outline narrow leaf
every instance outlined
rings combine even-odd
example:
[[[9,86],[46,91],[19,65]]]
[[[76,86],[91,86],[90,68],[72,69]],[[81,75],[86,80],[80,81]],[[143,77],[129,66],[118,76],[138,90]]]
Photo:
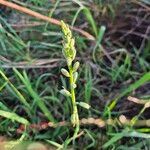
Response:
[[[29,125],[28,119],[27,121],[25,118],[21,117],[15,113],[5,111],[1,110],[0,111],[0,116],[4,117],[13,121],[16,121],[20,123],[25,125]]]

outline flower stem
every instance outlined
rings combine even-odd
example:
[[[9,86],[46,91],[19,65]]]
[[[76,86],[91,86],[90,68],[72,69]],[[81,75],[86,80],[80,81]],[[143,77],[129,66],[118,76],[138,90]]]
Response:
[[[75,84],[74,81],[73,72],[72,65],[71,65],[67,68],[69,68],[70,78],[70,88],[71,92],[72,106],[73,107],[72,120],[73,126],[76,126],[74,125],[78,126],[79,124],[79,120],[78,111],[76,103],[75,90],[73,89],[75,89],[73,85]]]

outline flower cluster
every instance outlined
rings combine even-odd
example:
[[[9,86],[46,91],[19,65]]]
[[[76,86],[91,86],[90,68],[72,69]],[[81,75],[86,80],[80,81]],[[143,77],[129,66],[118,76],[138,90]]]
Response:
[[[69,28],[69,26],[62,21],[61,20],[61,24],[63,33],[63,42],[64,40],[63,47],[63,54],[67,62],[68,68],[68,70],[67,70],[63,68],[61,70],[62,74],[66,77],[69,78],[70,84],[70,88],[69,92],[64,86],[63,89],[59,92],[66,96],[70,97],[72,101],[73,113],[72,111],[71,121],[73,125],[74,126],[79,124],[79,120],[77,107],[75,95],[75,91],[74,90],[77,86],[76,87],[76,83],[78,76],[78,74],[77,69],[78,69],[80,64],[79,63],[78,61],[73,64],[73,62],[75,58],[76,54],[75,43],[74,37],[73,39],[71,31]]]
[[[76,55],[75,42],[74,38],[72,37],[72,33],[69,28],[69,26],[62,21],[61,20],[61,24],[63,33],[64,44],[63,42],[63,51],[62,49],[63,54],[67,61],[68,66],[69,66],[71,65],[73,60],[74,60]]]

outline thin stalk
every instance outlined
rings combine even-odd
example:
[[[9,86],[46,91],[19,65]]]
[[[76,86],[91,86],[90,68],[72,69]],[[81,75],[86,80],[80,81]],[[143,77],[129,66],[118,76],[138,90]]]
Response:
[[[72,103],[73,111],[72,115],[75,119],[75,123],[74,121],[75,124],[73,124],[77,126],[78,125],[79,127],[79,120],[78,111],[76,103],[75,92],[73,85],[74,83],[73,72],[72,65],[69,66],[70,79],[70,83],[71,95]]]
[[[70,86],[70,90],[72,103],[73,113],[72,111],[71,121],[73,125],[74,126],[76,127],[74,133],[72,137],[66,140],[65,144],[63,146],[66,150],[67,145],[69,145],[69,144],[72,140],[74,145],[75,144],[75,140],[78,135],[79,129],[80,129],[79,118],[78,111],[76,103],[75,90],[74,90],[75,88],[73,87],[74,83],[73,71],[72,64],[70,66],[68,65],[69,72],[70,76],[69,78]]]

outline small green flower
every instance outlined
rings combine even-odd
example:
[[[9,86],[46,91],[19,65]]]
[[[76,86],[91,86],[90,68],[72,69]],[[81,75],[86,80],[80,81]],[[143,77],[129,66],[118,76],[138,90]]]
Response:
[[[69,28],[69,26],[62,21],[61,22],[61,26],[62,28],[64,41],[63,46],[63,51],[62,49],[63,54],[67,61],[68,66],[69,66],[71,65],[73,60],[74,60],[76,55],[75,42],[74,37],[73,39],[72,34]]]

